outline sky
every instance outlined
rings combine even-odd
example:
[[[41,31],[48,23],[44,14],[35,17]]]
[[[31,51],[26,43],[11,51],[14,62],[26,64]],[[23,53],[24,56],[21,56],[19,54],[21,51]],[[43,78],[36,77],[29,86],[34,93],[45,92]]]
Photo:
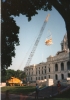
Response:
[[[53,11],[44,11],[42,10],[38,11],[38,15],[37,13],[36,15],[32,17],[31,21],[28,22],[28,18],[24,15],[19,14],[21,15],[19,17],[15,16],[17,17],[14,17],[14,21],[15,20],[17,25],[20,27],[19,33],[18,37],[19,36],[20,45],[15,47],[16,48],[15,50],[15,54],[16,52],[15,58],[12,58],[12,64],[9,68],[9,69],[20,70],[24,70],[24,68],[28,59],[30,52],[31,52],[34,45],[36,38],[37,40],[38,34],[39,34],[45,20],[47,15],[50,14],[50,16],[44,30],[40,40],[37,47],[33,57],[31,61],[30,65],[42,63],[40,62],[46,62],[48,57],[51,56],[49,55],[55,56],[58,51],[61,51],[61,44],[60,46],[62,39],[63,41],[64,34],[65,36],[66,30],[65,23],[62,17],[54,7],[52,10]],[[53,43],[53,44],[49,46],[45,45],[45,41],[47,37],[48,37],[50,33],[51,32]],[[50,32],[48,31],[50,30]]]

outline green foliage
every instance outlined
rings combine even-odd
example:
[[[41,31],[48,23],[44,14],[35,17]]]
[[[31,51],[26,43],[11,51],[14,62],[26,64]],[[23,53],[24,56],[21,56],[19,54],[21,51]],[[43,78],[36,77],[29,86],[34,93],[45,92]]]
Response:
[[[12,63],[12,57],[15,57],[15,44],[18,45],[19,45],[18,32],[19,34],[19,27],[18,27],[13,19],[14,18],[8,17],[4,18],[3,17],[3,22],[1,24],[2,28],[1,26],[1,61],[2,75],[6,75],[5,74],[3,71],[9,67]]]
[[[10,93],[17,94],[22,94],[20,93],[24,94],[28,94],[34,91],[35,91],[35,87],[27,86],[6,86],[8,87],[3,87],[1,88],[1,92],[5,92],[7,90],[11,91],[10,92]]]
[[[3,82],[7,82],[5,81],[11,78],[11,77],[15,77],[18,78],[23,81],[25,78],[26,80],[26,76],[25,72],[24,72],[20,70],[14,71],[16,70],[9,69],[7,70],[6,71],[6,75],[4,77],[2,74],[1,81]]]

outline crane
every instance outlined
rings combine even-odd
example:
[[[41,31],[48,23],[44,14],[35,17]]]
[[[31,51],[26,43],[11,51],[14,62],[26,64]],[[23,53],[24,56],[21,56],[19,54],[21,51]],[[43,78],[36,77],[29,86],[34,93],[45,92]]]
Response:
[[[29,66],[31,61],[36,49],[42,35],[47,22],[48,22],[48,21],[50,14],[48,14],[44,22],[39,34],[35,42],[31,52],[30,53],[30,54],[26,63],[25,67]]]

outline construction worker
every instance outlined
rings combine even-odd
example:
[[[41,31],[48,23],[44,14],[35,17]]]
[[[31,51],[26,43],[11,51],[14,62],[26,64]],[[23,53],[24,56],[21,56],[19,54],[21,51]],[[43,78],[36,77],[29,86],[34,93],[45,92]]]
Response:
[[[59,80],[57,83],[57,90],[59,94],[60,92],[61,85]]]
[[[36,84],[36,88],[35,99],[38,99],[39,92],[39,88],[38,84]]]

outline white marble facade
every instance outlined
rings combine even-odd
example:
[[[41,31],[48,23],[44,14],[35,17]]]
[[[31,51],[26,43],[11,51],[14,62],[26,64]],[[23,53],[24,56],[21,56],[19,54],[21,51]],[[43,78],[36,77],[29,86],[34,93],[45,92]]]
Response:
[[[66,33],[61,43],[61,51],[58,51],[56,55],[54,56],[50,56],[48,57],[46,62],[42,62],[38,64],[34,65],[26,66],[24,69],[25,72],[27,76],[27,81],[30,82],[36,82],[37,80],[52,79],[53,79],[53,80],[55,84],[58,80],[63,81],[70,77],[70,69],[69,54],[69,50],[67,45],[68,45],[67,39],[67,35]]]

